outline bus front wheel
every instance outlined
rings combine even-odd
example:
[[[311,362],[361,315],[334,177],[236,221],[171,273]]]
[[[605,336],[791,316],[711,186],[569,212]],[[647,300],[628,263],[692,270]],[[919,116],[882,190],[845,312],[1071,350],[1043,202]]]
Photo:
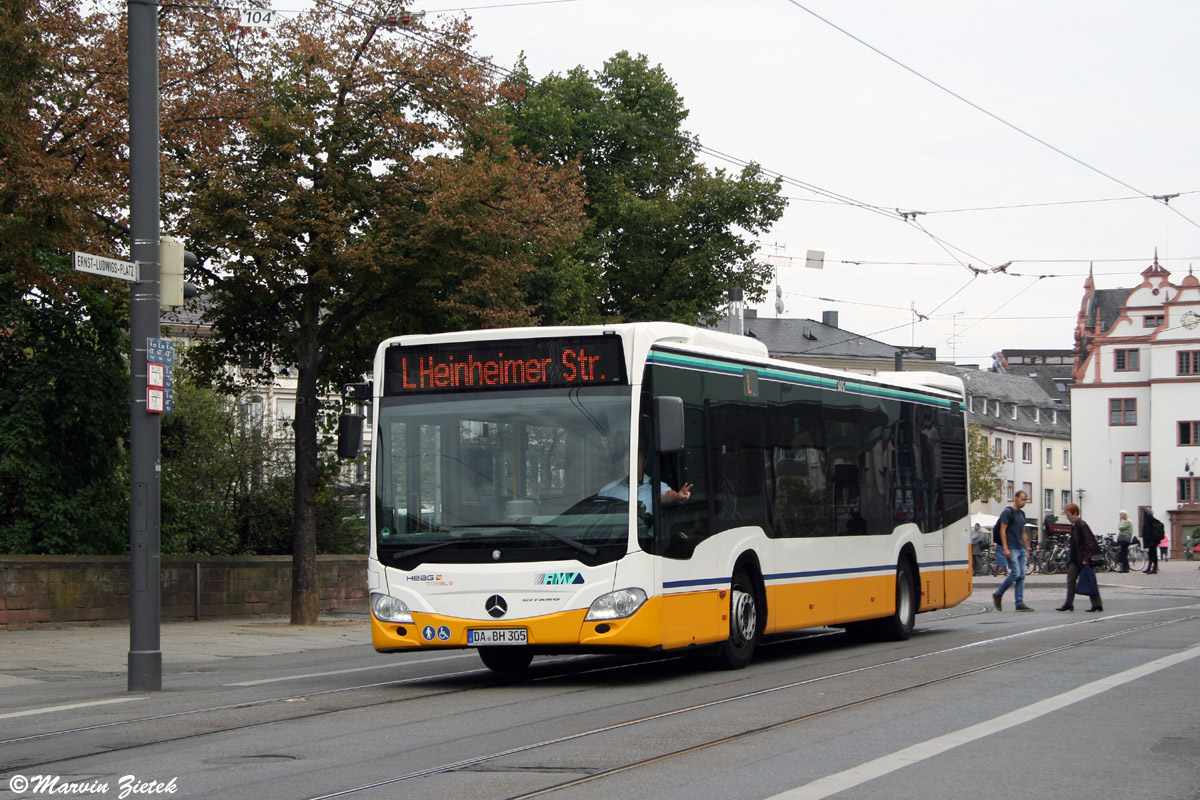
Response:
[[[533,656],[532,652],[528,647],[516,646],[493,646],[479,648],[478,653],[484,665],[492,671],[506,673],[519,672],[527,668],[531,662]]]
[[[728,669],[741,669],[749,664],[761,636],[760,616],[762,612],[755,585],[744,568],[739,567],[735,571],[731,582],[729,619],[730,627],[730,637],[719,646],[717,657],[719,665]]]

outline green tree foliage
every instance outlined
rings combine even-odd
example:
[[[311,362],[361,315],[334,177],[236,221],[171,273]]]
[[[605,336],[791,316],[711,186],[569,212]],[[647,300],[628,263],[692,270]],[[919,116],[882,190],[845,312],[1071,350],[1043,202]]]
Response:
[[[972,422],[968,427],[968,448],[969,474],[972,500],[980,501],[1003,500],[1001,485],[1002,469],[1004,458],[993,451],[981,426]]]
[[[129,393],[124,356],[129,350],[124,327],[126,294],[114,295],[104,280],[73,272],[62,251],[77,249],[108,253],[114,229],[104,218],[114,205],[114,174],[118,172],[119,152],[103,147],[115,126],[109,112],[115,80],[98,62],[107,32],[69,1],[0,0],[0,553],[111,553],[128,549],[128,483],[123,442],[127,435]]]
[[[32,292],[14,302],[14,271],[0,270],[0,369],[0,552],[40,554],[89,553],[95,555],[128,551],[128,474],[122,441],[127,437],[129,390],[123,361],[128,349],[123,304],[113,302],[105,292],[88,287],[56,297]],[[48,273],[67,269],[65,256],[52,256],[36,265]]]
[[[486,71],[466,51],[470,33],[462,21],[395,32],[385,22],[398,8],[373,0],[357,4],[352,14],[313,9],[280,26],[260,46],[241,53],[243,79],[229,88],[252,99],[254,110],[218,148],[174,153],[180,173],[189,175],[192,192],[178,212],[191,247],[220,267],[198,277],[208,285],[214,336],[196,347],[197,362],[214,381],[230,362],[255,370],[249,381],[270,381],[278,365],[297,371],[294,468],[292,620],[303,625],[315,621],[318,612],[315,562],[318,496],[329,487],[322,479],[319,434],[324,413],[318,399],[330,388],[367,372],[374,344],[385,335],[536,322],[535,310],[521,292],[521,282],[553,253],[569,248],[581,231],[582,194],[572,173],[536,164],[516,150],[487,110],[495,89]]]
[[[284,427],[266,414],[262,397],[251,394],[230,397],[194,383],[183,369],[176,374],[174,412],[162,420],[162,550],[164,554],[257,555],[290,553],[293,526],[290,445]],[[316,502],[317,552],[362,552],[365,541],[360,525],[344,519],[349,514],[346,502],[334,492],[334,481],[324,481]],[[321,468],[332,472],[338,465],[326,461]]]
[[[551,271],[558,279],[530,287],[551,317],[588,316],[625,321],[659,319],[691,323],[709,317],[724,305],[727,289],[741,287],[749,300],[762,300],[771,268],[753,258],[757,247],[751,237],[764,232],[781,216],[785,205],[779,181],[768,181],[753,163],[734,176],[723,169],[711,170],[699,161],[700,144],[681,128],[688,114],[674,84],[660,66],[651,66],[645,56],[619,52],[593,75],[581,67],[534,82],[521,64],[497,106],[499,116],[511,126],[515,142],[549,163],[576,166],[583,172],[587,193],[588,235]],[[589,314],[571,288],[582,280],[594,300]]]

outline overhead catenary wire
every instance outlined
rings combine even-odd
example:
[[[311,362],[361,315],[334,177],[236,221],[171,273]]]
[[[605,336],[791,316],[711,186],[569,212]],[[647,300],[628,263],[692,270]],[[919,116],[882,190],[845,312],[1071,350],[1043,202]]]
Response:
[[[1196,228],[1200,228],[1200,224],[1169,204],[1169,200],[1178,195],[1157,195],[1147,192],[1088,163],[1012,123],[902,62],[828,19],[818,14],[797,0],[786,1],[904,70],[1001,124],[1085,168],[1136,193],[1144,199],[1150,199],[1162,204]]]

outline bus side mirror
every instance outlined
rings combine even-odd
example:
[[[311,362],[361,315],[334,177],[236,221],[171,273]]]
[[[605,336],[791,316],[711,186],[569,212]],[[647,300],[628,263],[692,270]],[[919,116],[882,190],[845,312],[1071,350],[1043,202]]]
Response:
[[[655,420],[655,448],[658,454],[669,454],[678,453],[684,450],[684,406],[682,398],[676,397],[662,396],[653,398],[653,408]]]
[[[339,415],[338,436],[338,443],[337,450],[339,458],[346,459],[353,459],[358,458],[361,452],[362,437],[364,426],[364,416],[360,414],[351,414],[347,413]]]

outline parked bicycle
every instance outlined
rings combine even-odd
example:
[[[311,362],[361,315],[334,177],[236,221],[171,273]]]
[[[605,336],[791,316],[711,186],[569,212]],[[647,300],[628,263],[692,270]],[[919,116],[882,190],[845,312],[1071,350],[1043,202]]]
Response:
[[[993,546],[984,547],[978,558],[974,574],[978,576],[989,576],[994,577],[1007,574],[1007,567],[997,567],[995,556],[995,551]]]
[[[1120,545],[1117,541],[1117,535],[1110,533],[1103,536],[1102,549],[1105,561],[1105,568],[1109,571],[1116,572],[1120,571]],[[1128,559],[1130,571],[1139,571],[1144,567],[1146,560],[1146,552],[1140,544],[1135,541],[1129,546]]]
[[[1054,535],[1047,543],[1046,547],[1035,552],[1032,560],[1037,572],[1049,575],[1067,572],[1068,567],[1069,545],[1066,537],[1061,535]]]

